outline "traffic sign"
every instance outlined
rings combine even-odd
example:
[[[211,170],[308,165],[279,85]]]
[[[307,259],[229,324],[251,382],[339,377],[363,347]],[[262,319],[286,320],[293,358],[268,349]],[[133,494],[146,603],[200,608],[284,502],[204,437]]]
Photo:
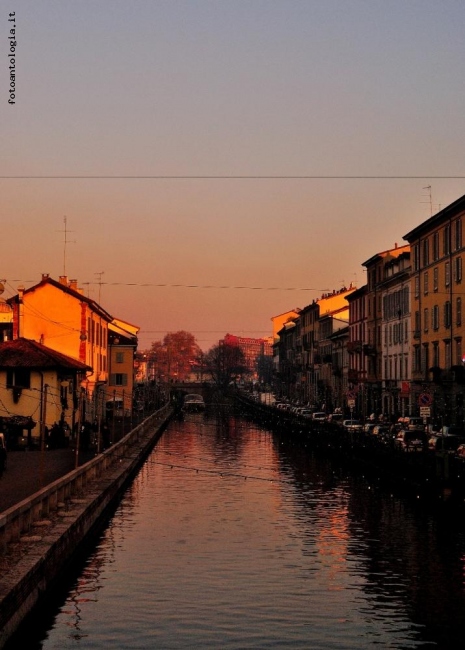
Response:
[[[431,413],[431,411],[430,407],[420,407],[420,416],[424,418],[426,418],[430,417]]]
[[[420,407],[424,407],[429,406],[432,404],[433,399],[431,394],[427,393],[421,393],[419,397],[418,402]]]
[[[355,400],[353,399],[348,399],[348,406],[351,410],[352,409],[355,407]]]

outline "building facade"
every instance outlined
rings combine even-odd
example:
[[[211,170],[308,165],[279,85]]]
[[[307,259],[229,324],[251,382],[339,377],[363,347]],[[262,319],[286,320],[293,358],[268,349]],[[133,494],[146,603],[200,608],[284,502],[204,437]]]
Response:
[[[462,269],[465,256],[463,233],[463,224],[465,220],[465,195],[457,200],[403,236],[410,244],[412,251],[411,289],[412,295],[412,386],[415,402],[424,391],[432,396],[431,417],[439,423],[464,425],[464,400],[465,390],[463,341],[465,325],[462,316],[464,294]]]

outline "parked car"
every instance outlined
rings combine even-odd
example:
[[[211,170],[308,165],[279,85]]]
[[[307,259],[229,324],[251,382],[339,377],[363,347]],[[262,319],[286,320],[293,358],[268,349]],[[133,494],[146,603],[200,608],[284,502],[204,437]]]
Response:
[[[332,423],[333,424],[342,425],[343,419],[343,415],[340,413],[333,413],[328,416],[328,422]]]
[[[404,423],[407,427],[408,430],[424,430],[425,426],[423,418],[419,417],[407,417],[405,418],[404,419]]]
[[[6,446],[5,437],[3,433],[0,433],[0,475],[1,475],[6,467],[7,459],[7,451]]]
[[[465,443],[459,445],[455,453],[456,458],[457,458],[465,462]]]
[[[465,441],[465,430],[463,427],[455,426],[443,426],[441,432],[443,434],[449,435],[453,435],[464,438],[464,443]]]
[[[427,446],[427,434],[423,431],[418,430],[402,429],[397,435],[394,441],[396,447],[404,451],[423,451]]]
[[[313,411],[310,409],[304,408],[300,410],[299,415],[301,417],[307,419],[311,419],[313,414]]]
[[[368,422],[363,425],[363,431],[368,434],[371,434],[373,430],[377,425],[374,422],[370,421],[372,422]]]
[[[363,431],[363,425],[361,421],[356,419],[347,419],[343,421],[342,425],[345,430],[349,432]]]
[[[379,437],[386,437],[390,432],[390,427],[386,425],[379,424],[374,426],[371,432],[371,435]]]
[[[313,420],[319,422],[324,422],[326,419],[326,413],[322,412],[314,412],[312,418]]]
[[[428,449],[435,452],[443,452],[443,451],[452,453],[456,452],[458,448],[461,444],[465,442],[465,438],[454,435],[444,434],[430,436],[428,443]]]

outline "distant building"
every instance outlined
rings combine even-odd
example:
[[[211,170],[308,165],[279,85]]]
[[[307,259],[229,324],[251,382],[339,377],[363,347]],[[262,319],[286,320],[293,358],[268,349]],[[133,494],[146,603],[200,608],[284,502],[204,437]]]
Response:
[[[234,346],[238,346],[244,354],[245,362],[249,374],[255,379],[259,379],[259,370],[260,358],[264,357],[268,357],[271,363],[273,352],[272,341],[272,337],[260,338],[253,338],[236,336],[228,333],[223,339],[223,344]]]
[[[410,249],[409,245],[399,246],[395,244],[394,248],[377,253],[363,263],[367,271],[366,316],[366,341],[363,346],[364,353],[367,357],[366,370],[366,397],[367,411],[379,414],[384,410],[385,404],[383,397],[385,393],[383,383],[383,355],[386,351],[383,347],[383,328],[386,324],[383,320],[383,297],[387,295],[387,287],[391,285],[390,275],[395,267],[397,273],[398,266],[393,267],[391,263],[397,258],[401,257],[407,265],[408,256],[404,255],[409,253]],[[408,324],[410,313],[406,302],[402,309],[402,325]],[[404,358],[408,353],[407,347],[404,346],[403,355],[403,375],[407,376],[406,367],[407,362]],[[389,388],[397,387],[398,376],[393,384],[389,384]],[[402,266],[400,278],[404,279],[404,266]],[[401,367],[399,363],[397,370]],[[388,355],[393,353],[388,351]],[[395,292],[399,291],[395,288]],[[408,303],[408,295],[406,299]]]
[[[107,400],[112,399],[123,399],[125,413],[132,409],[132,400],[135,381],[135,375],[136,371],[135,362],[135,356],[138,341],[137,336],[140,328],[120,319],[115,319],[108,324],[109,346],[109,370],[108,387],[106,391]]]
[[[273,344],[279,340],[279,331],[281,330],[285,323],[294,319],[298,316],[300,312],[300,308],[295,308],[294,310],[290,310],[281,314],[271,317],[272,325],[272,330]]]

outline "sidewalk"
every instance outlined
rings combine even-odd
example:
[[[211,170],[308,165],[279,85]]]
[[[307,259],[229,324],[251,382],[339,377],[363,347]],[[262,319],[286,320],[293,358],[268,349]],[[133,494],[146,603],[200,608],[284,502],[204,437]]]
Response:
[[[74,448],[67,448],[43,451],[9,451],[8,453],[6,469],[0,477],[0,513],[8,509],[60,477],[75,469],[76,457]],[[81,452],[79,454],[79,466],[96,456],[94,451]]]

